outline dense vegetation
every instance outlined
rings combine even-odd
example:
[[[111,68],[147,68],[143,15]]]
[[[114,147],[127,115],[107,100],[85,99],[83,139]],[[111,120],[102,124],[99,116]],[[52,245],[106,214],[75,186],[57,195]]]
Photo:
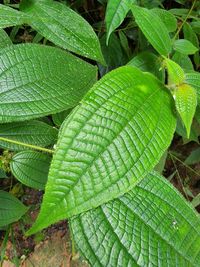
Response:
[[[200,218],[198,212],[200,204],[200,149],[199,145],[200,127],[200,64],[199,47],[200,25],[200,1],[127,0],[77,1],[30,0],[14,1],[5,0],[0,6],[0,145],[1,150],[0,163],[0,229],[2,233],[1,264],[6,257],[6,248],[8,240],[15,244],[15,226],[20,224],[20,230],[24,237],[34,235],[38,237],[42,230],[45,238],[45,228],[62,220],[68,219],[72,243],[91,266],[200,266]],[[34,224],[29,218],[32,211],[37,211],[41,203],[41,208]],[[19,253],[11,260],[19,267]],[[44,196],[41,202],[41,194],[44,190]],[[37,199],[31,203],[32,196]]]

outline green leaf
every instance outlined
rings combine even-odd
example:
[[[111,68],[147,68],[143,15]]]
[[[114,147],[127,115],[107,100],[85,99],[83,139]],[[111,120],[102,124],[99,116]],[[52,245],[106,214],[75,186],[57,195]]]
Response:
[[[109,38],[111,34],[123,21],[126,15],[130,9],[131,8],[131,4],[136,1],[130,0],[108,0],[108,2],[106,10],[106,14],[105,18],[107,31],[107,38],[106,42],[108,45]]]
[[[175,88],[174,95],[176,108],[186,128],[187,134],[188,139],[190,135],[190,130],[193,119],[195,113],[197,102],[197,96],[196,91],[194,88],[187,84],[181,84],[176,90]]]
[[[0,56],[0,123],[26,120],[41,117],[50,114],[56,113],[76,105],[94,82],[96,79],[96,68],[91,65],[64,51],[57,48],[33,44],[21,44],[19,45],[11,46],[4,49]]]
[[[165,25],[162,21],[159,16],[155,14],[153,10],[149,10],[145,8],[137,7],[139,6],[134,6],[132,9],[133,14],[135,18],[136,22],[143,33],[151,44],[157,51],[160,54],[166,56],[171,52],[172,46],[169,34],[167,29]]]
[[[150,52],[145,51],[136,55],[134,58],[129,61],[127,65],[135,66],[143,71],[147,72],[151,72],[153,74],[162,81],[164,81],[165,75],[164,76],[164,71],[162,68],[162,62],[161,58]]]
[[[104,60],[101,51],[99,42],[97,37],[93,29],[87,21],[73,10],[69,8],[65,5],[61,3],[55,2],[48,2],[24,0],[20,6],[23,11],[29,15],[29,22],[28,22],[31,26],[33,28],[43,36],[55,44],[61,47],[78,54],[95,60],[104,64]]]
[[[69,114],[71,111],[71,109],[67,109],[69,110],[65,110],[59,113],[53,114],[52,117],[54,124],[58,126],[59,128],[63,122]]]
[[[4,170],[2,169],[0,169],[0,179],[8,178]]]
[[[200,266],[200,217],[192,208],[175,188],[163,177],[155,173],[151,173],[140,184],[120,198],[114,200],[96,209],[91,210],[72,219],[71,226],[75,241],[81,253],[89,262],[93,266],[111,267],[128,266],[161,266]]]
[[[178,52],[175,52],[173,55],[172,60],[176,62],[185,72],[192,71],[194,71],[194,67],[192,62],[189,56],[184,55]]]
[[[27,122],[18,122],[14,123],[0,124],[0,137],[8,138],[8,139],[33,145],[45,147],[50,145],[55,144],[57,138],[58,130],[45,123],[40,121],[29,121]],[[17,151],[27,149],[27,148],[21,145],[10,143],[0,140],[0,147],[4,148],[5,149]]]
[[[13,157],[10,164],[12,174],[14,175],[16,179],[27,186],[37,189],[44,189],[46,184],[51,160],[51,157],[45,154],[33,151],[22,151],[13,156]]]
[[[175,128],[175,119],[172,108],[172,97],[166,88],[152,75],[147,73],[143,73],[139,70],[130,66],[125,66],[111,72],[106,75],[98,82],[93,87],[83,99],[80,106],[73,111],[62,126],[56,150],[51,166],[48,181],[40,215],[36,223],[29,232],[29,234],[37,231],[53,223],[98,206],[125,193],[135,186],[158,162],[163,153],[171,142]]]
[[[19,220],[27,211],[29,209],[21,203],[17,198],[7,192],[3,191],[0,191],[0,227],[4,226]]]
[[[186,157],[185,164],[190,165],[195,164],[199,162],[200,162],[200,148],[196,148],[198,149],[193,150],[187,158]]]
[[[25,14],[16,10],[5,5],[0,4],[0,28],[4,28],[19,25],[21,25],[27,22],[28,20],[28,16]]]
[[[171,86],[178,86],[184,82],[185,80],[185,74],[182,68],[175,62],[174,61],[167,58],[165,58],[163,64],[166,68],[168,73],[168,85]]]
[[[12,41],[11,40],[7,34],[3,29],[0,29],[0,49],[4,48],[8,46],[12,45]]]
[[[185,82],[191,86],[196,89],[198,99],[198,103],[200,103],[200,73],[196,72],[192,72],[190,73],[186,73],[185,76]]]
[[[173,14],[168,11],[164,9],[159,8],[155,8],[151,10],[156,14],[157,15],[158,15],[165,25],[169,33],[170,32],[174,32],[177,28],[177,22],[176,18]]]
[[[179,52],[186,55],[191,55],[198,51],[198,48],[194,46],[191,42],[185,39],[179,39],[174,42],[174,49]]]

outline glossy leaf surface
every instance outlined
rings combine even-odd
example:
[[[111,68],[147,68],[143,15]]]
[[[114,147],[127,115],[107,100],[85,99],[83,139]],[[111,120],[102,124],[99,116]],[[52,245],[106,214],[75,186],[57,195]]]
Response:
[[[145,8],[142,8],[138,6],[134,6],[132,9],[133,14],[135,18],[136,22],[143,33],[151,44],[157,51],[158,53],[162,55],[167,56],[171,50],[172,46],[169,34],[167,29],[165,25],[158,15],[155,14],[153,10],[149,10]]]
[[[71,225],[76,244],[81,252],[92,266],[104,267],[119,266],[193,266],[200,266],[200,217],[175,189],[162,176],[152,173],[142,180],[139,185],[123,196],[97,208],[78,216],[71,220]]]
[[[95,81],[96,77],[96,68],[72,55],[57,48],[39,45],[29,44],[22,44],[5,48],[3,52],[0,55],[0,123],[26,120],[43,116],[61,111],[71,107],[77,104]]]
[[[87,21],[74,11],[61,3],[55,2],[34,1],[27,0],[23,1],[22,0],[21,9],[29,15],[29,24],[43,36],[55,44],[61,47],[69,50],[80,55],[90,58],[103,63],[104,61],[101,51],[99,42],[97,37],[93,29]]]
[[[200,73],[196,72],[189,72],[191,73],[186,73],[185,75],[185,79],[186,83],[187,83],[192,86],[192,87],[196,89],[197,94],[198,98],[198,103],[200,103]]]
[[[11,161],[11,166],[10,164],[12,174],[23,184],[30,187],[37,189],[44,189],[45,185],[46,185],[49,168],[50,167],[51,157],[48,155],[34,151],[22,151],[13,156],[12,160]]]
[[[39,230],[55,222],[98,206],[128,191],[136,185],[156,164],[170,143],[172,138],[175,127],[175,120],[172,108],[172,97],[163,85],[152,74],[144,73],[133,67],[129,66],[120,68],[107,74],[98,82],[93,87],[83,99],[80,106],[73,111],[62,126],[57,147],[51,166],[42,207],[39,217],[29,234]]]

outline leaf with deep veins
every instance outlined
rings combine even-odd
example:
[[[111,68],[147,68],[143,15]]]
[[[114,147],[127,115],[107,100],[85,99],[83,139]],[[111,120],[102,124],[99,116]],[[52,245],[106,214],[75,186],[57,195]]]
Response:
[[[134,187],[158,162],[160,158],[170,143],[172,139],[175,127],[175,118],[173,112],[173,103],[171,95],[165,87],[152,75],[141,71],[131,66],[125,66],[111,72],[106,75],[98,82],[93,87],[86,95],[81,102],[81,105],[76,108],[64,123],[61,130],[57,147],[50,169],[46,190],[40,214],[35,224],[28,234],[33,233],[45,227],[62,219],[70,217],[98,206],[115,198],[125,193]]]
[[[148,175],[133,189],[120,198],[78,216],[71,220],[71,226],[76,244],[80,251],[92,266],[100,267],[107,267],[160,266],[175,266],[179,267],[184,266],[191,266],[196,267],[200,266],[200,217],[167,180],[163,177],[155,173]]]

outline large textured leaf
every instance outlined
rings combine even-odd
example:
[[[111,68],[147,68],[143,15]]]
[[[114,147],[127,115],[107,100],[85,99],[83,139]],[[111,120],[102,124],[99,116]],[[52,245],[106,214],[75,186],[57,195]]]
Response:
[[[160,54],[166,56],[168,55],[172,48],[172,46],[168,31],[165,25],[158,15],[152,10],[149,10],[145,8],[142,8],[138,6],[134,6],[132,9],[133,14],[135,18],[136,22],[143,33],[151,44],[157,51]]]
[[[57,221],[90,209],[121,195],[132,188],[158,163],[159,159],[170,143],[172,138],[175,126],[175,120],[172,109],[172,98],[168,92],[159,81],[152,74],[144,73],[132,66],[120,68],[106,75],[97,83],[93,87],[81,102],[81,105],[74,110],[63,124],[56,150],[51,166],[47,185],[41,212],[38,220],[29,234]]]
[[[122,197],[74,218],[71,221],[71,226],[77,246],[92,266],[100,267],[145,266],[157,266],[161,267],[168,266],[200,266],[200,220],[199,216],[175,189],[162,177],[155,173],[149,175],[138,185],[131,191],[127,193]]]
[[[158,15],[165,25],[168,31],[170,32],[174,32],[176,30],[177,26],[177,22],[176,18],[173,14],[168,11],[164,9],[158,8],[153,8],[152,11],[157,15]]]
[[[28,20],[28,16],[25,14],[16,10],[5,5],[0,4],[0,28],[4,28],[14,26],[23,24],[27,22]]]
[[[106,21],[107,33],[107,45],[111,33],[121,24],[130,8],[131,8],[131,4],[136,1],[130,0],[109,0],[107,5],[105,21]]]
[[[183,83],[185,79],[185,74],[182,68],[175,62],[174,61],[167,58],[165,58],[163,64],[166,68],[168,73],[168,85],[172,86],[179,85]]]
[[[188,139],[190,135],[190,130],[193,119],[195,112],[197,104],[197,96],[196,91],[194,88],[187,84],[183,84],[179,86],[178,87],[174,92],[174,93],[176,108],[186,128],[187,134]]]
[[[198,100],[199,105],[200,103],[200,73],[196,72],[192,72],[190,73],[186,73],[185,76],[185,81],[190,85],[196,89]]]
[[[96,68],[66,52],[56,48],[33,44],[22,44],[20,45],[12,46],[5,48],[2,54],[0,54],[0,123],[7,122],[27,120],[58,112],[74,106],[78,103],[83,96],[94,82],[96,78]]]
[[[20,219],[26,212],[28,208],[21,203],[17,198],[7,192],[4,191],[0,191],[0,227],[3,226],[7,225],[16,221]]]
[[[29,121],[27,122],[18,122],[14,123],[0,124],[0,137],[8,138],[8,139],[16,141],[33,145],[41,146],[45,147],[50,145],[55,144],[57,138],[58,130],[49,125],[43,122],[39,121]],[[17,151],[27,149],[26,147],[12,143],[10,143],[0,140],[0,147],[11,150]]]
[[[61,47],[69,50],[76,53],[84,56],[98,61],[102,63],[104,62],[100,47],[98,39],[95,33],[89,23],[79,15],[71,9],[65,5],[57,2],[51,2],[23,0],[20,8],[30,16],[29,20],[29,24],[43,36],[52,42]]]
[[[12,45],[12,41],[11,40],[7,34],[3,29],[0,29],[0,49],[5,48],[7,46]]]
[[[12,158],[11,163],[10,165],[12,174],[22,183],[30,187],[38,189],[44,189],[46,183],[51,160],[51,156],[34,151],[24,151],[18,153]]]

